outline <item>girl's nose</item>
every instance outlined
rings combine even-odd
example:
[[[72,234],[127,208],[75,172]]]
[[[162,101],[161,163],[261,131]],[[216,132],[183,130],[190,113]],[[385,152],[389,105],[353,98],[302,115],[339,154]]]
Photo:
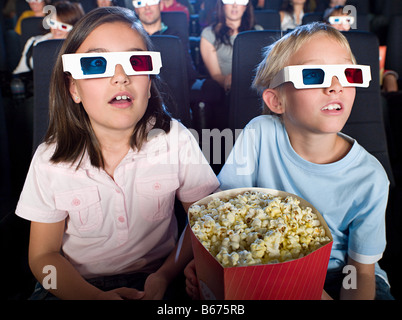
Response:
[[[129,82],[129,78],[125,72],[123,67],[119,64],[118,63],[115,67],[115,71],[113,76],[111,79],[112,83],[117,84],[128,84]]]

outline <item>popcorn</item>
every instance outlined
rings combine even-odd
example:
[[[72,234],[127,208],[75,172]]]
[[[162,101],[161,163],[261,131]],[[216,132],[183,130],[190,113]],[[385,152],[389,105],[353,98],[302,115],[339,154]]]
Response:
[[[285,198],[258,191],[248,191],[231,198],[215,198],[206,205],[194,205],[189,209],[190,219],[190,225],[194,234],[211,254],[225,267],[244,266],[259,264],[278,263],[300,258],[323,246],[331,241],[321,224],[317,216],[310,207],[299,207],[300,202],[297,198],[289,196]]]

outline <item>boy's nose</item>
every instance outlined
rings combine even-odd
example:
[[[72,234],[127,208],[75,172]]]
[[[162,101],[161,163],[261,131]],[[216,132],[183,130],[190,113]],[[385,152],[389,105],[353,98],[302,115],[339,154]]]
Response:
[[[334,92],[339,92],[343,90],[343,86],[341,84],[339,80],[336,76],[333,76],[332,78],[330,87],[326,88],[326,89],[329,93]]]

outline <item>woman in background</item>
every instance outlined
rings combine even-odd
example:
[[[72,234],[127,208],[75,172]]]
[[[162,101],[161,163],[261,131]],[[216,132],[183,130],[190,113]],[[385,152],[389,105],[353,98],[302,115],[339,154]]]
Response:
[[[203,30],[201,34],[200,47],[201,56],[208,72],[212,81],[205,81],[202,90],[205,94],[216,98],[215,103],[211,103],[207,112],[207,123],[211,120],[216,121],[208,124],[209,128],[214,127],[222,128],[226,127],[227,119],[227,112],[225,112],[226,97],[225,93],[229,92],[231,87],[232,73],[232,67],[233,45],[236,37],[239,32],[256,29],[262,30],[261,26],[255,25],[253,7],[250,0],[218,0],[216,6],[216,17],[214,22]]]

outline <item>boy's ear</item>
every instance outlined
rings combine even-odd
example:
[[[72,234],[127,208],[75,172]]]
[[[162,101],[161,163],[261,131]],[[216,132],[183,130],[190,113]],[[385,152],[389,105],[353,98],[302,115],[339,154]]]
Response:
[[[284,107],[284,103],[283,105],[282,99],[280,99],[279,91],[276,89],[265,89],[262,95],[263,100],[268,108],[274,113],[279,114],[285,113],[284,112],[285,108]]]
[[[72,98],[75,103],[80,103],[81,101],[78,91],[75,81],[72,77],[70,77],[69,82],[69,91]]]

